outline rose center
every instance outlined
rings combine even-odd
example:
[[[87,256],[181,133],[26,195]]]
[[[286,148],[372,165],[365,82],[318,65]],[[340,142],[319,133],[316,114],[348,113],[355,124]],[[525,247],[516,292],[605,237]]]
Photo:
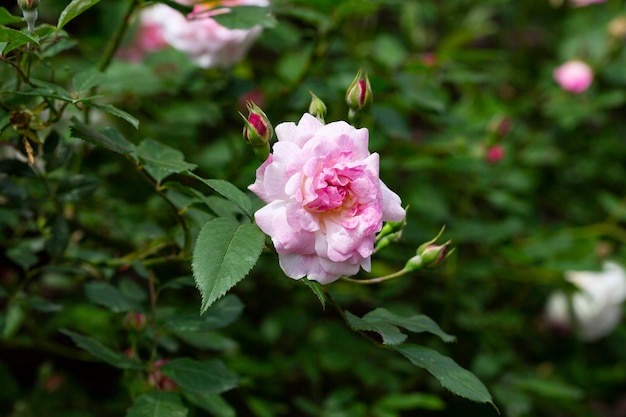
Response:
[[[341,208],[345,208],[349,209],[353,204],[351,183],[357,173],[355,168],[323,168],[318,171],[315,176],[306,178],[304,185],[304,197],[303,204],[306,209],[313,212],[325,212]]]

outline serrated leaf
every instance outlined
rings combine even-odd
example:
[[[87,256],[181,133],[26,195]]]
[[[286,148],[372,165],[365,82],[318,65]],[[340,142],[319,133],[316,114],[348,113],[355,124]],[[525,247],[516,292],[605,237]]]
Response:
[[[377,333],[382,337],[384,345],[397,345],[403,343],[407,338],[407,336],[401,332],[396,326],[389,324],[383,322],[383,323],[370,322],[354,315],[348,311],[345,311],[348,324],[355,330],[366,331],[372,331]]]
[[[31,42],[39,45],[39,41],[37,37],[31,34],[13,29],[4,26],[0,26],[0,42],[11,42],[11,50],[16,48],[20,46]],[[9,50],[6,50],[5,53],[9,53]]]
[[[205,312],[213,303],[246,276],[256,262],[263,248],[265,236],[261,230],[254,224],[240,224],[233,218],[216,218],[206,223],[198,235],[192,258],[192,270],[194,279],[202,297],[201,313]]]
[[[73,0],[61,13],[57,25],[57,30],[61,29],[68,23],[79,15],[99,2],[101,0]]]
[[[183,153],[178,150],[151,139],[144,139],[136,149],[135,155],[141,159],[145,164],[146,171],[159,183],[166,177],[171,174],[187,171],[196,167],[196,165],[189,163],[185,161]]]
[[[319,282],[306,279],[301,279],[300,281],[309,287],[309,288],[317,297],[321,304],[323,309],[325,309],[326,296],[323,289],[322,285]]]
[[[106,79],[106,75],[102,72],[93,69],[89,70],[80,72],[75,75],[72,80],[72,87],[77,94],[87,91],[94,87],[100,86]]]
[[[366,314],[362,319],[372,323],[384,323],[398,326],[415,333],[428,332],[438,336],[445,342],[452,342],[456,340],[455,337],[446,333],[431,319],[427,316],[423,315],[415,315],[408,317],[404,317],[396,315],[383,308],[378,308]]]
[[[213,394],[201,394],[199,393],[186,391],[184,394],[185,398],[197,406],[208,412],[211,416],[220,417],[236,417],[236,412],[221,396]]]
[[[91,103],[92,106],[124,120],[131,124],[135,129],[139,129],[139,120],[130,114],[110,104]]]
[[[276,26],[276,20],[270,13],[268,7],[250,6],[229,7],[230,12],[210,16],[221,25],[230,29],[248,29],[254,26],[259,26],[267,28],[272,28]]]
[[[139,396],[134,400],[133,404],[127,411],[126,417],[186,417],[189,411],[183,405],[179,396],[173,393],[164,391],[153,391]]]
[[[229,295],[219,300],[208,308],[206,312],[202,315],[197,312],[175,313],[165,322],[165,327],[183,331],[201,331],[212,330],[222,328],[227,326],[234,322],[242,313],[244,306],[240,299],[234,295]]]
[[[107,347],[97,340],[88,336],[84,336],[66,329],[62,329],[59,331],[70,337],[77,346],[87,351],[96,357],[106,362],[115,367],[123,369],[134,369],[139,370],[143,368],[141,363],[121,353],[115,351]]]
[[[71,128],[72,136],[103,147],[115,152],[122,154],[126,154],[135,151],[135,145],[123,137],[119,131],[112,127],[108,126],[101,127],[97,130],[81,122],[77,118],[73,118]]]
[[[439,353],[431,349],[421,346],[409,344],[404,344],[394,348],[416,366],[423,368],[433,375],[440,383],[445,388],[457,395],[473,401],[493,404],[492,398],[489,392],[482,382],[471,372],[463,368],[450,358]]]
[[[0,7],[0,25],[6,25],[16,23],[23,22],[23,18],[21,17],[15,16],[11,14],[10,13],[6,8],[2,7]]]
[[[178,385],[184,389],[205,394],[218,394],[231,389],[237,386],[238,380],[237,376],[230,371],[220,360],[198,361],[188,358],[180,358],[168,362],[160,367],[164,375],[174,380]]]
[[[38,87],[49,90],[48,95],[62,100],[71,102],[75,102],[75,98],[71,95],[69,91],[62,87],[56,84],[47,81],[36,79],[31,79],[32,84]]]
[[[90,282],[85,285],[85,292],[88,299],[94,303],[103,306],[116,313],[134,311],[140,312],[142,310],[141,306],[124,297],[116,287],[104,282]]]
[[[244,214],[250,218],[252,218],[252,203],[249,197],[243,192],[230,182],[218,179],[205,179],[190,172],[186,173],[202,182],[227,199],[236,205]]]
[[[50,220],[51,231],[50,229],[51,234],[45,245],[47,252],[54,258],[60,258],[65,251],[69,242],[70,229],[67,220],[61,215],[56,215]]]

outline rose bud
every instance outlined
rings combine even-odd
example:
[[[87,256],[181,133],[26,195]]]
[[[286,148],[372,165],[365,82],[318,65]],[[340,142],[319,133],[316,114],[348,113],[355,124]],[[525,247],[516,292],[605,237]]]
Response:
[[[372,101],[373,95],[370,83],[366,73],[364,78],[362,75],[362,69],[360,69],[346,93],[346,102],[351,111],[360,111],[367,107]]]
[[[325,123],[324,119],[327,111],[327,108],[324,102],[312,92],[309,91],[312,97],[311,103],[310,103],[308,112],[314,116],[323,123]]]

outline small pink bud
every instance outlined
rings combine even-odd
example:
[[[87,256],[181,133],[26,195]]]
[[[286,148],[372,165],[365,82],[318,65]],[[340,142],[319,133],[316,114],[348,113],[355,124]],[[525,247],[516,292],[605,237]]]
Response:
[[[577,94],[584,92],[589,88],[593,80],[594,75],[592,70],[589,65],[582,61],[578,60],[571,60],[556,68],[553,73],[553,76],[556,82],[565,90],[572,93]]]
[[[38,8],[40,4],[40,0],[18,0],[18,5],[22,11],[26,10],[27,11],[34,10]]]
[[[169,360],[163,359],[156,361],[153,366],[153,369],[149,372],[148,377],[148,382],[155,387],[160,390],[165,391],[171,391],[175,390],[178,386],[176,382],[171,379],[163,374],[159,368],[169,362]]]
[[[245,123],[243,134],[245,140],[253,146],[262,146],[268,144],[273,136],[273,128],[266,115],[257,105],[252,102],[248,102],[247,107],[249,114],[247,118],[243,116]]]
[[[432,244],[427,246],[420,255],[425,267],[429,268],[433,268],[437,267],[442,264],[446,256],[447,252],[447,246],[449,242],[442,245],[436,245]]]
[[[486,152],[485,157],[486,162],[491,164],[495,164],[499,162],[504,158],[505,154],[505,149],[503,145],[497,144],[488,148]]]
[[[365,109],[372,101],[373,95],[370,83],[366,73],[364,78],[362,75],[362,69],[360,69],[346,93],[346,102],[350,110],[357,111]]]
[[[140,331],[144,329],[146,325],[147,321],[145,314],[134,312],[130,312],[126,314],[123,320],[123,325],[125,329]]]
[[[607,0],[570,0],[571,5],[574,7],[584,7],[592,4],[599,3],[603,3]]]

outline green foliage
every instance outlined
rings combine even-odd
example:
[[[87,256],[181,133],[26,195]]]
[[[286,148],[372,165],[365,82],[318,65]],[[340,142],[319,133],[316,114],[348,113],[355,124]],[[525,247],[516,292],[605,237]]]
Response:
[[[96,0],[44,0],[33,31],[29,29],[16,2],[0,8],[0,382],[0,415],[67,417],[273,416],[402,417],[410,414],[525,417],[619,415],[626,375],[626,329],[623,319],[611,334],[592,343],[576,339],[575,329],[552,328],[544,317],[544,303],[553,290],[574,291],[562,275],[569,270],[599,270],[605,258],[626,264],[626,237],[624,85],[626,7],[616,0],[574,8],[569,0],[535,2],[446,0],[273,0],[268,7],[234,6],[213,18],[226,28],[263,30],[241,62],[202,69],[192,57],[171,47],[135,54],[142,45],[138,15],[153,2],[170,6],[186,17],[194,8],[174,1]],[[355,120],[369,131],[370,150],[380,155],[380,178],[410,206],[406,224],[393,231],[372,257],[371,271],[327,285],[301,278],[299,283],[285,277],[270,241],[255,224],[254,214],[264,203],[247,191],[261,162],[243,140],[240,116],[248,99],[254,101],[274,124],[298,120],[308,107],[312,92],[326,104],[325,121],[348,120],[345,92],[359,69],[368,74],[374,96],[369,110]],[[443,226],[455,250],[438,269],[406,272],[403,265]],[[586,61],[595,73],[591,88],[577,95],[555,83],[553,69],[571,58]],[[505,149],[502,159],[488,159],[494,145]]]

